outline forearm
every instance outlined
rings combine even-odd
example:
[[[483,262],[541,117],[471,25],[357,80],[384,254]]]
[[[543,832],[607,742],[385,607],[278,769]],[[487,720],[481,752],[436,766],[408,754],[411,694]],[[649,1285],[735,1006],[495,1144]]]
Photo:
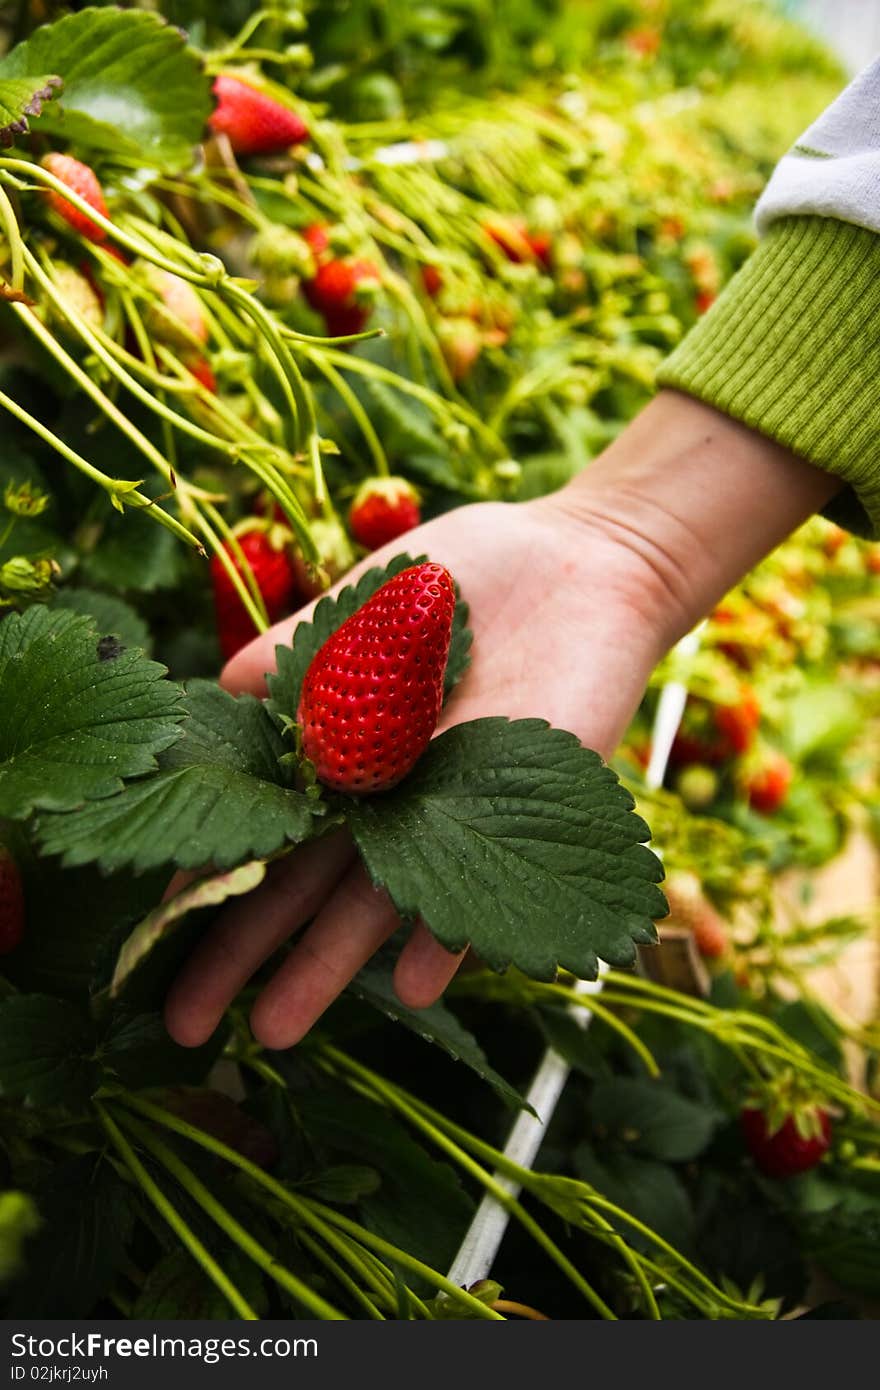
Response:
[[[614,537],[640,562],[633,567],[634,588],[630,598],[658,634],[661,647],[668,647],[711,610],[717,600],[802,522],[826,504],[842,485],[839,479],[811,465],[773,441],[695,399],[668,390],[661,393],[593,464],[556,496],[555,503],[582,519],[586,544],[597,530]]]

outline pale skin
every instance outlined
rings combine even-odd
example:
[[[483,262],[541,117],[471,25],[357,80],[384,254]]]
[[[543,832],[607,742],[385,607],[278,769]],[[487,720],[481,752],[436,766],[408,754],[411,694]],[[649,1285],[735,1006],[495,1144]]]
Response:
[[[632,717],[655,663],[755,564],[836,492],[840,481],[715,410],[676,392],[663,391],[589,469],[558,493],[528,504],[479,504],[458,509],[406,535],[405,548],[447,565],[470,604],[474,635],[473,664],[445,710],[439,729],[483,716],[538,717],[577,734],[583,743],[610,757]],[[372,886],[344,831],[296,850],[273,867],[261,888],[226,908],[183,968],[166,1001],[169,1033],[186,1047],[204,1043],[256,970],[293,934],[305,929],[257,997],[249,1019],[255,1038],[270,1049],[290,1047],[301,1039],[357,972],[400,925],[388,895]],[[393,986],[404,1005],[424,1008],[442,995],[462,960],[443,949],[423,926],[417,926],[398,959]],[[228,691],[263,694],[277,644],[289,643],[295,625],[311,615],[306,608],[254,641],[227,665],[221,679]],[[363,562],[380,565],[403,548],[398,541]]]

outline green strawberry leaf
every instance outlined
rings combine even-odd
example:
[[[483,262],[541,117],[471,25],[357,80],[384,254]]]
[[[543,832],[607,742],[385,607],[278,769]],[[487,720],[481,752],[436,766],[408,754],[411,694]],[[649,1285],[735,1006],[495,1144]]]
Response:
[[[56,73],[64,80],[63,100],[55,101],[35,119],[35,129],[63,136],[80,152],[88,148],[127,155],[167,167],[184,165],[190,161],[193,147],[199,140],[211,108],[209,81],[195,52],[189,48],[182,33],[155,14],[114,8],[89,8],[39,28],[0,62],[0,78],[46,82],[33,74]]]
[[[22,1101],[29,1106],[77,1109],[86,1104],[100,1080],[100,1066],[95,1058],[96,1038],[91,1023],[73,1004],[43,995],[12,995],[0,1001],[0,1097]]]
[[[632,964],[635,944],[656,941],[652,919],[666,915],[665,899],[656,885],[663,876],[659,861],[642,842],[649,838],[648,826],[632,812],[633,800],[595,752],[582,748],[574,735],[549,727],[543,720],[487,718],[456,726],[433,741],[409,777],[387,794],[345,801],[344,812],[374,883],[386,887],[402,916],[421,919],[448,950],[457,951],[470,944],[493,969],[502,970],[512,963],[534,978],[551,980],[560,966],[583,978],[596,978],[599,957],[617,966]]]
[[[114,636],[126,647],[136,647],[149,654],[152,645],[152,641],[148,626],[135,609],[116,596],[85,588],[68,588],[62,590],[54,597],[51,606],[55,610],[62,609],[91,617],[100,636]]]
[[[178,738],[185,709],[180,688],[164,678],[167,671],[135,650],[112,655],[101,645],[91,620],[72,613],[32,607],[22,615],[11,614],[0,625],[0,815],[24,820],[36,809],[69,811],[89,799],[108,797],[121,788],[123,779],[145,775],[156,768],[156,755]]]
[[[663,1162],[682,1162],[694,1159],[705,1149],[723,1117],[714,1107],[694,1100],[655,1080],[616,1076],[597,1080],[591,1093],[590,1108],[592,1119],[604,1143],[614,1140],[625,1144],[634,1152]]]
[[[416,557],[403,553],[392,558],[384,568],[374,567],[366,571],[354,585],[347,586],[335,595],[323,597],[316,606],[311,622],[302,622],[295,628],[292,646],[276,648],[276,673],[267,675],[270,709],[283,724],[295,722],[302,684],[311,661],[330,636],[391,578],[405,569],[426,560],[424,555]],[[472,634],[467,627],[468,605],[460,598],[456,604],[445,682],[445,694],[449,693],[469,665]]]
[[[0,147],[9,147],[18,136],[26,134],[29,128],[28,119],[40,116],[43,103],[55,97],[62,84],[58,76],[33,75],[25,77],[12,77],[0,76]]]
[[[66,867],[96,862],[106,873],[131,865],[138,872],[165,864],[191,869],[209,865],[225,870],[248,859],[272,855],[285,844],[307,839],[324,808],[320,800],[290,788],[280,760],[285,752],[283,739],[261,701],[247,695],[235,698],[210,681],[194,680],[187,689],[187,716],[180,741],[161,756],[157,775],[129,784],[116,796],[84,807],[64,816],[44,817],[39,831],[43,852],[63,855]]]
[[[358,973],[348,988],[353,995],[411,1031],[428,1043],[436,1044],[456,1061],[460,1061],[488,1083],[505,1104],[515,1108],[530,1108],[524,1097],[491,1066],[477,1040],[444,1003],[439,1001],[426,1008],[409,1009],[398,1000],[392,985],[392,966],[385,959],[375,959]]]

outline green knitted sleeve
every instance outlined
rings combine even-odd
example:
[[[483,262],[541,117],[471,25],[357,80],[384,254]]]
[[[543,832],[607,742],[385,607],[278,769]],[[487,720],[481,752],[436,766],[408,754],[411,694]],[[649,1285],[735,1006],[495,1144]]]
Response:
[[[713,306],[660,368],[659,384],[691,394],[781,443],[849,484],[830,504],[825,514],[855,532],[880,538],[880,235],[853,224],[814,215],[779,219]]]

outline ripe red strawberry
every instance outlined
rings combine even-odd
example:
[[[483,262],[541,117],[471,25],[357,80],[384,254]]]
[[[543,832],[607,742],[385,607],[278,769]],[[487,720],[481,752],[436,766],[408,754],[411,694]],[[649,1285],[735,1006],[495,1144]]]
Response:
[[[698,877],[689,871],[682,870],[671,873],[664,884],[664,890],[671,912],[665,924],[687,928],[693,935],[695,944],[701,955],[708,959],[719,959],[726,954],[728,947],[728,932],[724,921],[706,896]]]
[[[314,277],[303,282],[303,292],[310,306],[323,315],[328,334],[332,336],[345,336],[362,332],[369,318],[371,308],[370,293],[379,282],[379,272],[371,261],[331,259],[319,264]]]
[[[782,806],[787,798],[794,777],[794,769],[785,754],[771,750],[764,754],[756,767],[749,771],[746,780],[746,792],[750,806],[755,810],[765,815],[772,815]]]
[[[46,155],[41,162],[42,166],[88,203],[98,213],[106,217],[108,213],[101,186],[93,170],[87,165],[68,155],[54,152]],[[92,242],[104,242],[108,233],[55,190],[47,190],[47,198],[52,209],[80,234]]]
[[[339,792],[355,795],[389,790],[409,773],[429,743],[440,714],[455,602],[453,578],[441,564],[424,563],[408,568],[391,579],[329,638],[313,659],[305,677],[297,717],[302,729],[302,750],[313,763],[319,780]]]
[[[246,81],[228,74],[219,74],[212,87],[218,103],[209,121],[212,130],[227,137],[235,153],[242,156],[280,153],[309,137],[308,128],[296,112]]]
[[[744,685],[741,689],[740,699],[734,704],[716,706],[714,713],[714,720],[717,728],[728,746],[729,755],[746,753],[751,746],[760,723],[761,711],[757,697],[751,687]]]
[[[363,484],[356,495],[349,513],[349,527],[356,541],[366,549],[372,551],[404,534],[418,525],[421,520],[419,495],[406,479],[399,477],[370,478]]]
[[[9,953],[19,944],[23,936],[25,915],[24,892],[20,873],[17,865],[10,852],[0,845],[0,955]]]
[[[236,538],[252,571],[265,605],[270,622],[276,622],[293,609],[296,590],[295,572],[284,546],[276,547],[266,530],[255,528]],[[253,623],[219,558],[216,554],[210,561],[218,635],[223,656],[227,661],[257,635]],[[234,565],[241,573],[241,568],[231,548],[227,548]]]
[[[832,1124],[830,1114],[821,1107],[814,1105],[788,1113],[778,1125],[775,1118],[757,1106],[747,1106],[741,1111],[740,1120],[747,1148],[759,1169],[770,1178],[785,1179],[807,1171],[817,1166],[830,1147],[832,1138]]]

